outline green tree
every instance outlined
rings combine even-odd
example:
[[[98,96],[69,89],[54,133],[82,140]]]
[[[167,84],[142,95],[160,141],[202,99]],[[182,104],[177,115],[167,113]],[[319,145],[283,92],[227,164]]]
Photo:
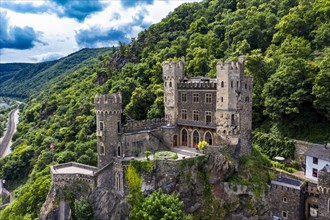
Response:
[[[314,82],[313,89],[313,94],[315,97],[313,102],[314,106],[319,112],[330,120],[330,53],[327,53],[327,55],[321,63],[320,67],[320,71],[316,77]]]
[[[158,191],[155,191],[147,197],[146,198],[142,204],[140,210],[132,217],[135,219],[139,219],[158,220],[162,219],[163,220],[176,219],[181,220],[179,219],[184,219],[183,204],[183,202],[179,199],[178,195],[163,194],[161,190],[156,190]]]

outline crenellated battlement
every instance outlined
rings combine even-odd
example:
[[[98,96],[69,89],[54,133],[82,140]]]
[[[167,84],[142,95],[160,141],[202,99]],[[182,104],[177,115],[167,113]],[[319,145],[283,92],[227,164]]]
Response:
[[[182,81],[178,83],[178,89],[205,89],[216,90],[217,88],[217,83],[213,81],[210,82],[206,81],[196,82],[186,81]]]
[[[123,131],[126,132],[133,132],[145,130],[149,130],[154,129],[166,124],[166,122],[164,118],[159,118],[157,119],[150,119],[139,121],[130,121],[126,123],[123,127]]]
[[[184,73],[184,63],[183,61],[179,61],[179,62],[174,61],[168,62],[170,61],[165,61],[162,63],[163,69],[163,77],[175,77],[177,76],[182,77]]]
[[[116,113],[118,113],[119,110],[121,114],[122,106],[122,97],[120,93],[117,94],[114,94],[96,95],[94,99],[95,107],[96,110],[100,112],[98,113],[106,113],[110,114],[111,112]]]

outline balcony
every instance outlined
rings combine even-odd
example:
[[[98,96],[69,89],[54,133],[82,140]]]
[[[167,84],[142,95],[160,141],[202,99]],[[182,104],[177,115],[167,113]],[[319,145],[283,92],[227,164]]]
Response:
[[[216,125],[215,124],[210,122],[196,121],[186,120],[178,119],[178,120],[177,124],[183,126],[188,126],[199,127],[203,128],[216,129]]]
[[[97,138],[98,137],[102,137],[103,135],[103,131],[101,130],[97,130],[96,133]]]

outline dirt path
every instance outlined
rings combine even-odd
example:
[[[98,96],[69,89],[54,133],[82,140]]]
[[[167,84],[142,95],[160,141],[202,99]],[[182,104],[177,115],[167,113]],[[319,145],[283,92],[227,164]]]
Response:
[[[11,111],[9,117],[8,128],[3,138],[1,143],[0,144],[0,158],[7,152],[11,139],[16,128],[15,119],[15,115],[18,110],[19,109],[15,109]]]

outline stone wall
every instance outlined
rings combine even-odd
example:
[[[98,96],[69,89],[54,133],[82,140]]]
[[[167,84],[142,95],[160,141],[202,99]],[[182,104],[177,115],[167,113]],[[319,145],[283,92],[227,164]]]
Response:
[[[304,207],[304,188],[300,189],[297,189],[281,185],[275,184],[272,183],[270,187],[269,198],[269,202],[271,205],[271,217],[275,216],[280,217],[284,219],[300,220],[303,219]],[[285,219],[284,217],[284,213],[285,211],[287,217]]]
[[[158,118],[156,119],[150,119],[139,121],[129,121],[123,126],[122,131],[123,132],[136,132],[140,131],[149,130],[155,129],[161,126],[166,124],[166,122],[164,118]]]

